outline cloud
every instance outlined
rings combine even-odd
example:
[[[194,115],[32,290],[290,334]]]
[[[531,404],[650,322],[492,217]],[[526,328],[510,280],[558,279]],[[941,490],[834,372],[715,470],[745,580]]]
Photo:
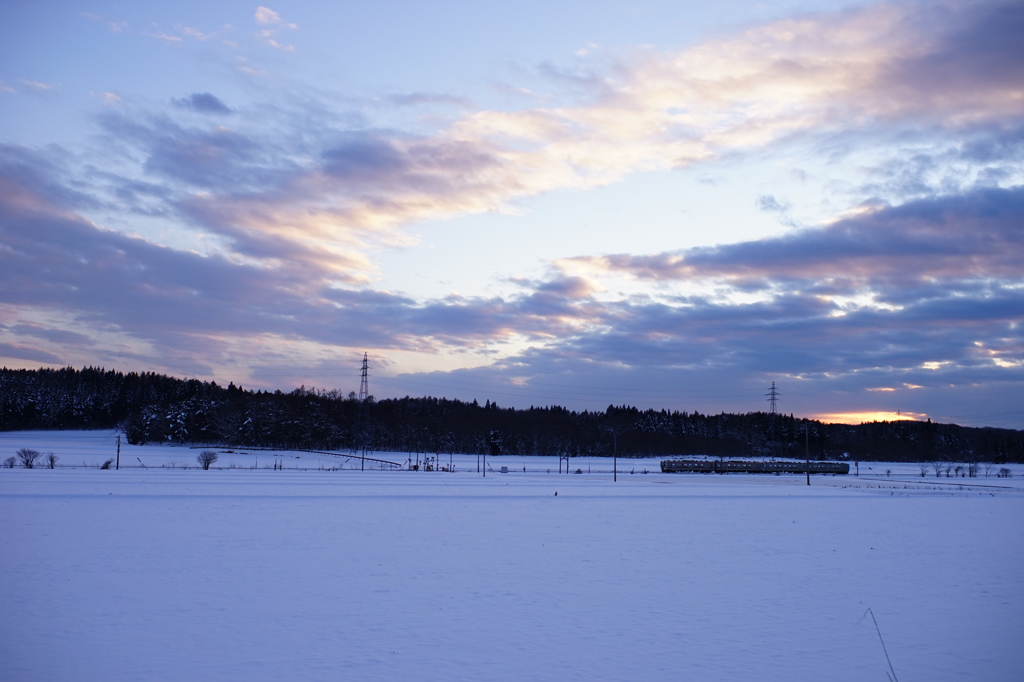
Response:
[[[278,13],[266,7],[259,6],[254,14],[257,23],[264,24],[278,24],[282,23],[282,19]]]
[[[0,343],[0,358],[10,358],[48,364],[63,364],[64,361],[58,356],[42,350],[21,344]]]
[[[165,116],[136,119],[123,112],[109,112],[101,118],[102,125],[109,134],[135,147],[144,153],[144,170],[168,180],[176,180],[193,187],[216,192],[228,192],[255,185],[263,189],[273,181],[273,173],[265,174],[260,172],[260,141],[250,135],[221,126],[203,127],[182,125]],[[178,107],[217,113],[216,104],[203,96],[174,103]]]
[[[183,37],[164,33],[158,33],[156,34],[146,34],[151,37],[156,38],[162,41],[166,44],[175,46],[180,45],[183,40]]]
[[[304,267],[293,267],[303,254],[292,255],[290,267],[236,262],[217,256],[205,256],[159,246],[143,239],[98,228],[66,207],[70,198],[38,183],[26,184],[17,167],[6,166],[0,176],[0,263],[6,274],[0,289],[0,302],[29,309],[59,311],[78,325],[125,331],[152,344],[172,347],[204,337],[214,347],[225,337],[245,338],[286,334],[318,344],[334,345],[341,341],[384,348],[432,349],[445,344],[473,346],[514,333],[551,335],[564,325],[560,320],[549,321],[535,312],[522,313],[516,304],[496,299],[446,299],[423,304],[397,294],[333,288],[336,273],[325,264],[311,257]],[[10,327],[22,335],[39,336],[39,328],[24,323]]]
[[[42,339],[65,346],[75,345],[82,346],[91,346],[96,344],[91,337],[66,330],[50,328],[42,325],[22,323],[8,327],[9,331],[15,334]]]
[[[956,100],[978,96],[997,96],[1002,101],[983,103],[984,109],[1019,101],[1024,74],[1024,61],[1019,38],[1024,28],[1024,6],[1017,2],[965,4],[966,11],[961,12],[959,7],[940,4],[926,10],[921,18],[927,21],[933,19],[946,26],[941,39],[933,42],[924,50],[893,62],[880,70],[878,80],[889,92],[907,97],[917,108],[961,109],[963,115],[970,116],[974,106]],[[968,19],[958,26],[956,21],[962,17]]]
[[[194,93],[188,97],[174,100],[174,104],[181,108],[190,109],[199,113],[216,114],[229,114],[233,111],[223,103],[220,99],[209,93]]]
[[[85,11],[79,12],[79,16],[95,22],[103,22],[107,24],[112,33],[119,33],[128,27],[128,21],[107,21],[104,17]]]
[[[871,412],[841,413],[827,413],[814,415],[814,418],[821,420],[827,423],[835,423],[854,424],[879,421],[923,420],[928,416],[924,414],[906,413],[899,411],[873,411]]]
[[[43,92],[53,90],[54,86],[34,81],[22,80],[21,82],[28,87],[36,91]]]
[[[36,81],[22,79],[21,82],[28,92],[39,95],[45,95],[54,92],[58,86],[52,84],[48,84]]]
[[[279,13],[264,6],[259,6],[256,11],[254,16],[257,23],[261,25],[273,27],[269,28],[261,29],[256,35],[263,43],[276,49],[280,49],[286,51],[294,51],[294,46],[278,42],[275,37],[281,28],[294,30],[299,27],[293,23],[285,23],[282,19]]]
[[[118,107],[99,116],[107,153],[80,160],[54,147],[36,151],[7,145],[0,157],[0,302],[7,307],[6,345],[40,357],[71,359],[79,334],[113,349],[112,338],[146,362],[211,369],[228,356],[255,366],[372,348],[488,366],[451,375],[528,387],[537,376],[575,377],[586,385],[616,385],[620,376],[667,391],[682,378],[708,388],[780,378],[884,401],[905,394],[866,389],[910,384],[931,395],[947,386],[997,386],[988,396],[1010,392],[1024,380],[1022,244],[1024,193],[1015,174],[1022,148],[1020,50],[1010,38],[1021,12],[1012,4],[877,5],[779,22],[675,52],[638,51],[609,68],[542,69],[550,80],[569,84],[571,103],[506,110],[465,111],[451,124],[427,135],[375,126],[362,114],[272,90],[265,106],[230,109],[211,93],[195,93],[158,112]],[[857,146],[914,138],[927,149],[895,166],[874,168],[879,196],[824,225],[758,241],[652,254],[587,254],[559,260],[544,280],[521,280],[517,295],[423,298],[373,289],[374,250],[405,242],[404,225],[463,214],[514,209],[517,200],[555,190],[593,188],[642,171],[669,169],[747,154],[812,138],[835,145],[832,161],[843,163]],[[442,94],[414,92],[380,99],[394,106],[461,103]],[[972,181],[949,187],[930,174],[958,163],[979,169]],[[275,11],[260,6],[255,14],[266,41],[288,26]],[[157,220],[157,228],[130,234],[107,227],[134,223],[140,215]],[[764,211],[786,214],[789,201],[766,193],[755,204]],[[929,407],[864,404],[864,412]],[[163,233],[188,233],[176,245],[157,243]],[[36,321],[46,314],[67,320],[66,327]],[[638,285],[619,295],[615,279]]]
[[[1019,265],[1024,259],[1018,226],[1024,218],[1024,190],[979,190],[970,196],[923,201],[772,239],[662,255],[587,257],[560,262],[562,269],[590,268],[592,276],[564,275],[525,285],[524,294],[510,298],[452,297],[424,302],[391,293],[336,287],[338,264],[293,239],[234,235],[258,261],[243,262],[175,250],[95,227],[64,207],[81,205],[82,197],[8,164],[2,188],[7,303],[78,310],[83,318],[131,329],[154,341],[168,334],[272,334],[283,328],[317,343],[331,343],[351,320],[361,321],[343,336],[389,348],[473,347],[520,336],[584,351],[593,361],[638,364],[647,359],[700,358],[703,364],[745,362],[765,371],[766,338],[792,360],[773,362],[792,371],[820,372],[869,366],[917,367],[926,362],[953,358],[959,363],[993,366],[993,358],[1017,362],[1021,345],[996,341],[1020,336],[1005,327],[1019,317],[1024,294]],[[671,282],[720,281],[719,293],[618,298],[603,296],[595,278],[620,275]],[[749,287],[751,281],[766,295],[756,302],[738,303],[727,295],[728,287]],[[47,168],[46,162],[21,151],[24,166]],[[345,157],[361,159],[362,149]],[[983,352],[973,343],[985,339]],[[51,273],[40,282],[37,273]]]
[[[762,195],[757,198],[756,204],[760,210],[768,212],[777,212],[782,213],[787,211],[791,208],[791,204],[787,201],[784,200],[781,202],[771,195]]]
[[[1019,222],[1024,215],[1024,188],[979,189],[968,194],[920,200],[855,216],[823,228],[805,230],[763,240],[643,256],[625,254],[563,260],[563,269],[589,268],[597,272],[619,272],[639,279],[665,281],[723,280],[733,282],[810,280],[824,290],[834,283],[848,290],[865,287],[894,292],[909,283],[923,284],[952,278],[958,280],[1002,278],[1018,279],[1024,251],[1020,238]]]
[[[428,135],[376,128],[345,113],[311,114],[309,98],[293,102],[285,94],[263,107],[233,114],[230,127],[186,125],[167,114],[122,113],[102,118],[107,135],[126,151],[123,160],[142,159],[136,174],[120,183],[122,189],[158,178],[169,185],[163,213],[180,215],[225,238],[237,257],[265,258],[268,252],[339,255],[348,282],[365,281],[371,275],[366,252],[381,245],[406,243],[403,225],[462,214],[513,210],[520,199],[556,190],[593,188],[620,180],[632,173],[690,165],[785,141],[798,133],[861,134],[869,121],[873,130],[934,130],[952,151],[923,165],[1009,159],[977,176],[995,184],[1013,182],[1013,155],[1019,147],[1019,107],[1007,115],[1007,105],[1020,89],[1009,65],[998,75],[985,74],[970,100],[953,97],[943,79],[930,79],[931,87],[944,90],[926,110],[903,97],[907,74],[939,69],[1004,7],[990,4],[947,5],[941,13],[916,5],[883,5],[774,23],[674,53],[639,52],[601,74],[593,69],[568,74],[601,82],[582,105],[466,112],[450,126]],[[208,92],[175,101],[178,109],[223,115],[229,107]],[[937,190],[920,173],[891,184],[895,191],[925,196]],[[445,100],[444,94],[415,93],[391,97],[398,106]],[[764,194],[761,209],[776,211],[789,226],[788,201]],[[255,18],[270,31],[286,25],[276,12],[261,6]],[[1005,44],[1000,55],[1021,61]]]
[[[884,5],[775,23],[724,41],[715,41],[675,53],[641,53],[603,76],[592,100],[580,106],[535,108],[512,111],[485,110],[469,114],[433,136],[417,138],[369,130],[364,141],[346,143],[372,149],[380,156],[359,183],[366,200],[356,213],[377,225],[440,217],[453,213],[502,209],[518,199],[554,190],[586,189],[618,181],[630,173],[685,166],[784,141],[800,133],[859,131],[869,124],[876,130],[933,130],[946,141],[964,135],[964,153],[981,160],[986,145],[1015,144],[1004,131],[1007,120],[1019,120],[1020,81],[1011,65],[980,77],[966,100],[938,75],[927,80],[933,90],[908,99],[905,91],[912,74],[941,74],[962,43],[1006,8],[997,5],[954,5],[938,15],[922,5]],[[303,185],[349,205],[351,198],[341,186],[317,179],[313,168]],[[921,179],[893,190],[926,195],[936,189]],[[335,154],[324,152],[326,176],[340,179]],[[1000,53],[1008,64],[1021,64],[1022,55],[1006,44]],[[416,189],[430,186],[433,196],[420,197]],[[417,159],[435,159],[428,171]],[[467,159],[478,160],[470,173],[464,165]],[[928,107],[918,104],[927,93]],[[1004,136],[997,144],[989,134]]]
[[[385,101],[389,104],[405,107],[410,106],[432,105],[451,106],[462,108],[468,108],[471,104],[469,100],[444,93],[420,92],[410,92],[412,93],[393,94],[386,97]]]
[[[186,26],[181,29],[183,34],[189,37],[200,41],[204,41],[217,35],[217,32],[208,33],[204,33],[195,28]]]
[[[453,396],[460,380],[541,404],[548,395],[586,406],[610,399],[605,387],[629,378],[622,400],[661,404],[681,382],[697,391],[701,407],[761,409],[757,395],[735,404],[714,391],[769,379],[798,383],[806,393],[840,390],[864,396],[861,412],[901,410],[935,414],[901,392],[869,391],[880,386],[914,386],[915,394],[932,395],[943,386],[990,386],[989,401],[1024,382],[1024,283],[1018,225],[1024,220],[1024,190],[979,190],[967,197],[931,199],[850,218],[818,231],[804,230],[783,238],[673,254],[596,262],[617,265],[588,277],[555,273],[549,279],[521,282],[522,294],[506,297],[449,297],[424,301],[362,287],[338,287],[332,265],[298,253],[263,262],[241,262],[172,249],[97,227],[74,212],[81,198],[45,178],[59,173],[54,161],[14,148],[0,174],[0,303],[15,311],[47,311],[72,323],[76,330],[8,319],[8,356],[43,362],[69,361],[74,349],[103,334],[119,335],[127,347],[146,346],[133,357],[154,366],[210,371],[224,353],[250,367],[299,357],[292,353],[336,353],[359,347],[432,356],[464,352],[490,356],[489,367],[430,378]],[[610,272],[663,279],[725,277],[727,283],[755,276],[769,295],[748,303],[713,294],[610,295],[598,282]],[[546,382],[595,387],[575,391],[537,388]],[[423,377],[393,378],[392,387],[416,388]],[[806,402],[803,408],[820,412],[852,412]],[[891,266],[902,259],[902,273]]]
[[[263,41],[267,45],[274,48],[289,52],[295,50],[295,46],[288,44],[284,44],[279,42],[273,38],[273,33],[269,31],[261,31],[258,35]]]

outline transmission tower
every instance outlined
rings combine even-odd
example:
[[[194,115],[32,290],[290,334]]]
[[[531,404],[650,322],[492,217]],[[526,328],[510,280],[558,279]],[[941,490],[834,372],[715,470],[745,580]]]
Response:
[[[769,405],[769,414],[771,434],[771,442],[770,446],[773,459],[776,455],[777,444],[776,439],[776,430],[778,393],[773,380],[770,390],[766,395]]]
[[[368,356],[365,352],[361,368],[361,378],[358,398],[357,415],[354,436],[352,453],[361,456],[361,470],[365,470],[365,461],[370,445],[370,426],[368,376]]]
[[[366,400],[369,396],[368,383],[368,358],[367,353],[364,352],[364,356],[361,368],[361,379],[358,399],[362,402]],[[773,384],[773,390],[774,388],[774,382]]]
[[[767,396],[770,408],[769,412],[773,415],[777,413],[777,405],[778,395],[775,385],[774,380],[769,391],[766,395]]]

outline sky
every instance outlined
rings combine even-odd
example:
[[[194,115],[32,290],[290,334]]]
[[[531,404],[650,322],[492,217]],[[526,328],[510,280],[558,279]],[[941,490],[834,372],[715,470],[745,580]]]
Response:
[[[262,389],[358,389],[362,354],[369,355],[371,392],[376,398],[434,395],[519,407],[550,405],[602,411],[610,404],[707,413],[767,410],[766,394],[774,381],[781,412],[833,421],[909,418],[1024,429],[1024,5],[1018,2],[630,2],[404,3],[55,1],[9,5],[0,29],[0,366],[23,368],[74,366],[164,373]]]

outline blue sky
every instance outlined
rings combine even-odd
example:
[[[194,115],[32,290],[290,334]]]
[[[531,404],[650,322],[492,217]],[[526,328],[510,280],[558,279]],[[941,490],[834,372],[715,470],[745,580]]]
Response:
[[[999,2],[559,3],[373,3],[67,3],[15,5],[0,33],[0,363],[10,367],[85,365],[230,381],[252,388],[357,388],[361,353],[370,353],[374,395],[443,395],[518,406],[558,404],[601,410],[610,403],[706,412],[761,410],[772,380],[781,388],[785,412],[848,421],[895,416],[1023,428],[1024,174],[1024,7]]]

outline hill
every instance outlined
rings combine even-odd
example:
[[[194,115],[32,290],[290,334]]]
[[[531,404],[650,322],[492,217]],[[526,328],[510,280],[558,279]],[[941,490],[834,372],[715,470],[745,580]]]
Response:
[[[773,417],[766,412],[708,415],[696,411],[640,410],[634,407],[609,405],[605,411],[573,411],[557,406],[516,409],[443,398],[408,397],[370,401],[372,449],[409,452],[488,452],[492,454],[596,456],[612,454],[613,436],[620,456],[702,455],[719,456],[804,456],[804,430],[808,429],[811,458],[829,460],[932,461],[937,460],[1024,462],[1024,431],[911,421],[877,422],[854,425],[830,424],[783,415]],[[94,368],[68,369],[0,370],[0,430],[78,429],[121,428],[130,443],[162,442],[203,443],[259,447],[343,449],[352,447],[359,403],[354,394],[302,388],[287,392],[248,391],[240,387],[150,373],[124,373]]]

